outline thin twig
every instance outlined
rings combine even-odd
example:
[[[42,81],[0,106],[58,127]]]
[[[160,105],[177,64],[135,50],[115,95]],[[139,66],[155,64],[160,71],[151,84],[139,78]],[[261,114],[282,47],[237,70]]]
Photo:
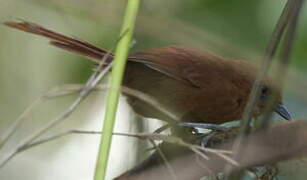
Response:
[[[121,89],[122,93],[125,95],[134,97],[143,101],[168,117],[171,121],[170,123],[174,123],[178,122],[180,118],[174,113],[170,111],[164,106],[160,103],[154,98],[140,91],[129,88],[125,86],[122,86]],[[53,98],[55,97],[69,95],[78,92],[82,89],[84,85],[80,84],[72,84],[68,85],[65,85],[61,87],[58,87],[50,91],[43,96],[46,98]],[[106,90],[110,87],[106,85],[97,85],[93,90],[104,91]]]
[[[209,168],[207,164],[204,163],[200,157],[201,156],[195,156],[196,160],[196,161],[200,167],[201,167],[207,171],[207,173],[208,171],[210,175],[213,176],[214,174],[214,172]]]
[[[208,148],[203,147],[184,142],[183,140],[177,137],[164,135],[160,134],[146,134],[150,136],[148,138],[155,140],[161,140],[165,142],[172,143],[174,144],[183,146],[188,148],[195,152],[195,153],[208,160],[209,159],[202,151],[215,154],[228,162],[233,165],[238,166],[238,163],[230,158],[231,157],[226,157],[223,155],[221,154],[228,153],[230,154],[231,152],[223,150],[221,151],[216,149]]]
[[[69,85],[65,85],[60,87],[52,88],[52,89],[48,91],[31,104],[20,116],[16,122],[19,126],[14,125],[14,131],[16,131],[26,117],[30,114],[35,106],[43,102],[43,101],[57,97],[65,96],[80,92],[84,87],[84,85],[78,84],[73,84]],[[169,111],[153,98],[143,93],[136,90],[131,89],[127,87],[122,87],[122,92],[127,95],[135,97],[142,100],[168,116],[172,119],[176,121],[179,119],[176,115]],[[103,91],[108,89],[109,87],[106,85],[97,85],[93,90]],[[24,144],[26,145],[19,145],[17,149],[22,149],[29,146],[29,144]],[[10,160],[10,157],[6,157],[8,159],[4,161]],[[15,156],[15,153],[12,153],[11,156]],[[9,131],[13,134],[15,132],[11,131]],[[31,146],[34,145],[33,143]],[[6,164],[6,161],[5,163],[2,164]],[[6,142],[2,143],[3,144]]]
[[[203,158],[208,160],[209,158],[203,152],[211,153],[216,155],[220,157],[226,161],[236,166],[239,164],[225,154],[232,154],[232,152],[227,150],[224,150],[208,148],[203,147],[187,143],[177,137],[166,135],[146,133],[113,133],[113,135],[132,137],[144,140],[156,141],[156,140],[174,144],[181,146],[186,147],[190,149]],[[5,164],[18,154],[24,151],[25,151],[42,144],[58,139],[68,135],[77,134],[90,134],[94,135],[97,134],[97,135],[101,134],[101,131],[92,131],[78,130],[72,129],[52,136],[46,137],[20,147],[13,153],[7,158],[5,160],[2,164]]]
[[[169,126],[171,125],[168,124],[164,125],[154,131],[154,133],[160,133],[164,131],[169,128],[171,127]]]
[[[71,105],[69,109],[73,112],[74,107],[78,107],[76,106],[86,97],[93,87],[95,87],[101,79],[104,76],[111,66],[111,64],[110,64],[102,71],[104,72],[99,73],[99,71],[94,71],[86,83],[83,90],[80,93],[80,97]],[[44,96],[42,96],[35,101],[20,115],[12,126],[8,131],[3,139],[1,139],[0,145],[0,149],[6,144],[9,139],[17,130],[20,127],[24,120],[33,108],[35,106],[40,103],[44,100]],[[101,61],[99,61],[98,66],[98,70],[101,70],[106,61],[110,56],[112,51],[114,50],[115,46],[110,50],[102,57]],[[123,35],[124,35],[128,32],[124,32]],[[65,114],[65,112],[63,115],[64,119]],[[71,114],[68,111],[67,114]]]
[[[217,155],[221,158],[233,165],[235,166],[239,166],[238,162],[235,161],[235,160],[225,154],[233,154],[232,151],[222,150],[207,148],[199,146],[194,146],[195,149],[197,149],[201,150],[205,152],[212,153]]]
[[[155,142],[156,141],[150,140],[149,140],[153,146],[157,151],[165,164],[172,177],[173,178],[171,179],[178,180],[178,178],[173,168],[168,161],[165,155],[160,148],[160,147],[157,146]]]
[[[238,137],[233,146],[234,153],[234,159],[237,160],[240,156],[242,159],[242,154],[240,154],[240,150],[242,146],[243,137],[250,133],[251,127],[251,121],[255,107],[259,99],[261,91],[263,84],[262,84],[265,77],[266,77],[274,55],[275,55],[277,48],[280,43],[283,34],[284,34],[286,27],[289,27],[289,23],[291,26],[293,22],[297,18],[298,14],[298,8],[302,6],[301,0],[288,0],[275,28],[270,41],[267,48],[264,59],[263,59],[260,71],[257,77],[250,95],[249,100],[245,108],[245,110],[242,116],[241,126],[240,133]],[[229,179],[229,174],[231,170],[231,166],[227,165],[225,169],[227,175],[226,179]],[[271,119],[267,119],[264,121],[268,121]],[[294,36],[294,30],[292,35]],[[265,122],[266,124],[270,122]]]
[[[56,119],[51,122],[53,124],[48,124],[40,131],[29,138],[19,145],[17,147],[10,155],[8,155],[0,165],[0,169],[13,157],[18,153],[20,149],[22,149],[27,146],[34,140],[44,133],[47,130],[56,124],[64,119],[69,116],[69,114],[73,112],[74,108],[82,101],[78,101],[78,103],[73,103],[74,107],[70,107],[70,109],[63,114],[65,115],[60,116]],[[151,105],[155,108],[163,113],[168,116],[175,121],[178,121],[179,118],[174,114],[170,112],[165,108],[158,102],[153,98],[149,96],[144,93],[126,87],[122,87],[122,89],[121,89],[123,93],[141,99]],[[57,88],[50,91],[46,94],[42,96],[42,99],[49,98],[55,98],[53,97],[68,95],[77,92],[82,92],[84,88],[84,86],[80,85],[71,85],[67,88],[68,87],[64,88],[64,93],[61,88]],[[104,86],[100,85],[101,86],[94,86],[92,90],[105,90],[109,87],[108,86]],[[80,100],[80,95],[79,97],[77,100]],[[83,96],[85,95],[87,94],[83,94]]]
[[[280,58],[279,64],[276,74],[276,78],[275,76],[276,81],[277,89],[282,89],[284,84],[284,80],[288,70],[288,66],[290,62],[290,57],[294,42],[296,29],[297,29],[297,24],[299,19],[299,15],[304,2],[304,0],[297,0],[297,3],[295,3],[295,6],[293,11],[293,15],[291,17],[287,31],[285,35],[284,42],[284,46],[281,53]],[[266,109],[269,109],[269,111],[265,111],[263,118],[259,121],[260,127],[258,128],[267,128],[269,124],[268,118],[269,119],[271,119],[272,113],[273,115],[272,110],[276,104],[277,97],[276,94],[273,94],[270,99]]]
[[[241,135],[245,135],[249,133],[251,128],[250,126],[252,117],[253,116],[253,112],[256,106],[260,96],[263,81],[267,75],[274,56],[276,52],[279,43],[287,25],[289,22],[290,15],[291,13],[290,12],[293,8],[293,0],[288,0],[288,1],[279,19],[266,49],[264,57],[261,63],[260,69],[258,73],[257,77],[255,81],[251,92],[249,98],[247,105],[246,105],[242,116],[241,125]]]
[[[81,91],[78,97],[69,107],[65,112],[56,118],[52,121],[48,123],[45,127],[42,128],[31,136],[25,141],[25,144],[27,144],[31,142],[44,133],[49,129],[56,125],[60,122],[68,117],[78,106],[84,99],[84,98],[88,96],[88,95],[94,88],[97,85],[98,81],[99,80],[107,73],[111,67],[111,63],[110,65],[106,67],[103,71],[101,71],[97,77],[97,78],[101,78],[99,79],[93,79],[92,76]]]
[[[0,142],[0,150],[8,141],[17,130],[23,123],[26,118],[32,112],[33,108],[39,104],[41,104],[44,99],[43,96],[41,96],[31,103],[21,114],[16,120],[13,124],[11,128],[6,133],[2,138]]]
[[[35,132],[23,141],[8,157],[4,159],[4,161],[0,164],[0,168],[4,166],[16,153],[21,148],[32,142],[36,139],[42,135],[51,128],[58,124],[64,120],[71,114],[74,112],[74,111],[78,106],[88,95],[100,81],[109,70],[111,67],[112,63],[110,63],[99,74],[95,77],[97,73],[95,71],[92,75],[87,82],[79,94],[78,98],[70,105],[66,111],[48,123],[43,127],[36,132]],[[102,63],[109,57],[110,53],[110,50],[108,53],[103,56],[101,63]],[[15,127],[19,127],[17,126],[15,125]],[[18,122],[21,123],[22,121]]]
[[[261,67],[250,94],[249,100],[246,106],[242,116],[240,133],[235,143],[233,148],[237,155],[239,153],[236,151],[240,149],[243,137],[249,133],[251,129],[250,125],[253,114],[253,112],[257,104],[258,100],[260,96],[262,85],[264,79],[267,75],[270,65],[271,65],[273,56],[274,56],[277,49],[278,45],[285,30],[287,24],[288,24],[293,5],[293,0],[288,0],[288,1],[276,25],[270,41],[268,44],[263,61],[262,62]],[[226,168],[229,172],[229,168],[230,167]]]
[[[195,147],[189,147],[190,149],[191,150],[197,154],[201,157],[206,160],[209,160],[209,157]]]

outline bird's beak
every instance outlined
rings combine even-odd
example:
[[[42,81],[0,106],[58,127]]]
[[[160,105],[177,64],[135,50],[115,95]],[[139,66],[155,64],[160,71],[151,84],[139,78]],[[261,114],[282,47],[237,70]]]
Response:
[[[277,106],[275,108],[275,112],[278,114],[286,120],[292,120],[292,117],[290,113],[287,109],[283,104],[277,104]]]

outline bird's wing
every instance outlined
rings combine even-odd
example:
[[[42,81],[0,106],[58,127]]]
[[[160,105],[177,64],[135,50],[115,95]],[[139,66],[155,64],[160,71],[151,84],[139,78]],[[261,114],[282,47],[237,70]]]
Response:
[[[198,88],[202,88],[203,85],[206,81],[211,82],[210,76],[217,73],[219,73],[214,70],[221,67],[221,63],[225,61],[222,58],[212,54],[208,53],[201,52],[194,49],[183,47],[166,47],[162,48],[149,49],[144,51],[138,52],[130,56],[129,59],[130,61],[139,62],[144,64],[151,68],[175,79],[182,81],[191,85]]]

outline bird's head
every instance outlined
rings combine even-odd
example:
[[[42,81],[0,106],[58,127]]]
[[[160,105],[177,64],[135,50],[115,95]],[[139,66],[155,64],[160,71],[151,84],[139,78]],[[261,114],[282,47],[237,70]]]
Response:
[[[283,118],[287,120],[291,120],[292,118],[291,114],[283,103],[283,98],[282,94],[281,89],[275,88],[277,87],[273,85],[275,84],[268,78],[264,81],[264,83],[261,89],[260,96],[258,103],[258,108],[262,111],[264,111],[268,104],[270,104],[272,100],[272,96],[276,98],[276,103],[274,109],[275,112]]]
[[[272,99],[272,95],[275,99],[275,104],[274,111],[283,118],[287,120],[291,120],[292,118],[291,114],[290,113],[284,105],[283,102],[283,98],[281,89],[276,84],[270,77],[266,77],[263,82],[263,84],[260,91],[260,97],[256,108],[254,112],[254,116],[256,117],[260,115],[264,112],[265,112],[268,106],[267,105],[271,103]],[[253,85],[257,78],[259,70],[257,67],[246,61],[242,61],[234,60],[235,61],[231,61],[231,65],[234,70],[237,74],[233,77],[232,76],[233,81],[232,82],[236,83],[237,87],[241,87],[238,89],[244,89],[244,93],[245,95],[249,95],[251,93]],[[248,98],[247,100],[246,98],[246,104],[247,102]]]

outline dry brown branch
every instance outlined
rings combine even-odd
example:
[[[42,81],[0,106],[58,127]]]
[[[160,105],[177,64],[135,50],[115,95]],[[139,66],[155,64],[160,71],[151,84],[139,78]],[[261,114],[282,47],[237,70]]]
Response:
[[[298,158],[307,155],[307,145],[306,141],[307,137],[307,122],[298,120],[298,121],[280,124],[272,127],[266,131],[263,130],[252,133],[243,139],[243,147],[240,151],[244,154],[244,158],[240,159],[235,159],[240,166],[235,166],[231,165],[231,171],[241,170],[252,167],[277,162],[294,158]],[[180,180],[197,180],[202,177],[212,175],[212,172],[216,173],[223,172],[224,166],[230,163],[215,154],[205,154],[211,159],[207,160],[202,158],[200,162],[195,160],[195,153],[188,151],[174,157],[172,157],[173,151],[165,151],[164,153],[170,161],[169,162],[175,171]],[[155,179],[164,180],[171,178],[164,166],[152,160],[151,162],[147,162],[147,165],[143,164],[143,169],[138,168],[138,172],[133,170],[127,172],[122,176],[118,177],[117,180],[127,179],[140,180],[151,180]],[[225,144],[222,144],[215,148],[222,149],[231,149],[234,141],[233,140]],[[206,165],[210,170],[209,172],[205,170],[202,165]],[[172,149],[181,150],[178,146]]]

